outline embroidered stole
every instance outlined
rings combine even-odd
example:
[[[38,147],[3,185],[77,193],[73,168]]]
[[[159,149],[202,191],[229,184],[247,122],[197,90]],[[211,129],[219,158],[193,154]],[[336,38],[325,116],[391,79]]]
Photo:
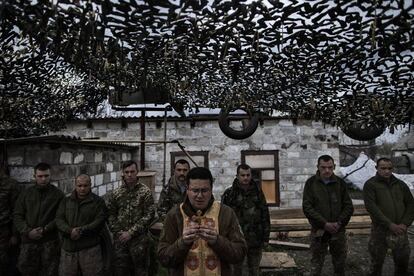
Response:
[[[187,255],[184,265],[184,276],[221,276],[221,271],[220,260],[205,240],[200,238],[196,240]],[[215,228],[216,231],[219,232],[218,219],[220,208],[220,204],[218,201],[214,201],[212,205],[206,213],[202,216],[198,214],[192,218],[188,217],[184,212],[182,207],[183,203],[179,206],[183,217],[183,232],[191,223],[197,223],[201,225],[208,225]]]

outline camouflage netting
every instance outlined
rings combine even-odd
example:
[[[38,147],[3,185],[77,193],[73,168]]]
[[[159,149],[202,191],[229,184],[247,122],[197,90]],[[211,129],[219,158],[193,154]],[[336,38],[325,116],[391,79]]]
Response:
[[[3,108],[2,117],[9,124],[9,128],[24,128],[37,126],[42,130],[63,125],[64,119],[91,110],[112,90],[158,89],[167,93],[171,102],[181,103],[188,107],[225,107],[231,105],[242,105],[265,111],[275,110],[287,112],[293,118],[307,118],[325,121],[342,127],[367,125],[388,126],[411,123],[413,119],[414,55],[414,5],[412,1],[351,0],[347,1],[316,0],[312,1],[227,1],[199,0],[117,1],[99,0],[79,1],[67,0],[37,1],[5,0],[1,5],[1,83]],[[65,86],[61,86],[62,80],[68,80],[68,73],[77,82],[67,81]],[[33,108],[36,116],[29,113]]]

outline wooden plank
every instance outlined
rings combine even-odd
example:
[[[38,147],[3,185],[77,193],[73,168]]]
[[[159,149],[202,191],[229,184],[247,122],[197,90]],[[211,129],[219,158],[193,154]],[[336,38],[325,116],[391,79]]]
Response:
[[[271,219],[288,219],[305,218],[305,216],[301,208],[290,208],[288,209],[274,209],[270,210],[270,215]],[[354,212],[353,216],[369,215],[368,214],[364,205],[354,205]]]
[[[284,252],[263,252],[262,257],[260,264],[261,269],[262,268],[295,268],[297,267],[295,262],[294,259]]]
[[[269,240],[269,244],[273,246],[290,249],[299,250],[306,250],[310,249],[310,245],[309,244],[297,243],[289,242],[285,241]]]
[[[290,208],[292,209],[287,209],[269,210],[271,219],[283,219],[300,218],[304,218],[305,216],[302,210],[303,209],[295,208]]]
[[[295,225],[308,223],[308,220],[305,218],[297,218],[293,219],[271,219],[271,224],[274,225],[286,225],[290,224]],[[352,216],[350,222],[365,222],[370,223],[371,221],[370,217],[365,215],[363,216]]]
[[[270,235],[270,239],[276,239],[274,240],[281,238],[285,239],[288,238],[302,238],[307,237],[310,235],[310,231],[291,231],[289,232],[271,232]],[[346,229],[346,233],[350,235],[369,235],[371,230],[370,228],[365,228],[363,229]]]
[[[299,224],[272,224],[271,227],[271,231],[281,232],[298,231],[310,230],[311,228],[310,224],[308,223],[303,223]],[[370,222],[350,222],[347,226],[346,228],[351,229],[361,229],[368,228],[372,227]]]
[[[369,235],[371,233],[371,229],[370,228],[367,228],[363,229],[347,229],[346,232],[351,235]]]

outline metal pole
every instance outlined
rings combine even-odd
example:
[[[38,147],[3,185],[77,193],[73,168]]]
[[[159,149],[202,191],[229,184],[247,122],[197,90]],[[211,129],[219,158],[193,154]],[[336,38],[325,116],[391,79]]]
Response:
[[[142,143],[141,141],[140,148],[140,169],[141,171],[145,169],[145,143]],[[141,113],[141,140],[145,140],[145,110],[142,110]]]
[[[163,177],[163,188],[166,184],[166,154],[167,140],[166,142],[167,136],[167,108],[165,108],[164,113],[164,141],[163,146],[164,144],[164,156]]]

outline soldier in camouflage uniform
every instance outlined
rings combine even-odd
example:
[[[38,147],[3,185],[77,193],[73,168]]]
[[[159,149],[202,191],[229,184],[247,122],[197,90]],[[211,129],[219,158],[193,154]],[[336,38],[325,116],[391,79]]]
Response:
[[[17,243],[17,238],[13,230],[12,215],[14,206],[19,193],[18,185],[17,181],[10,178],[6,173],[6,168],[0,166],[0,275],[8,275],[11,264],[11,257],[10,246]]]
[[[345,232],[345,227],[348,223],[353,213],[353,206],[347,190],[346,183],[334,174],[335,165],[332,157],[328,155],[323,155],[318,158],[317,169],[317,173],[306,181],[303,196],[303,211],[312,227],[311,232],[311,250],[312,254],[311,265],[311,275],[321,275],[324,260],[329,248],[329,252],[331,253],[334,270],[334,275],[345,275],[345,264],[347,253],[347,242]]]
[[[60,245],[55,220],[56,212],[60,202],[64,196],[64,193],[50,183],[50,165],[43,163],[39,163],[34,169],[35,185],[25,189],[19,196],[16,202],[14,213],[14,223],[17,230],[20,233],[22,241],[18,264],[19,271],[24,275],[56,276],[58,272]]]
[[[166,215],[171,208],[175,205],[183,202],[186,194],[186,184],[185,182],[186,176],[190,168],[190,164],[185,159],[180,159],[174,163],[174,174],[169,180],[166,186],[164,186],[160,194],[157,209],[158,214],[160,221],[164,221]]]
[[[153,221],[155,216],[155,207],[152,195],[150,189],[143,184],[138,182],[138,167],[135,161],[127,161],[122,166],[123,184],[112,192],[108,198],[109,226],[114,238],[114,255],[113,266],[115,275],[123,276],[134,275],[148,275],[149,263],[149,252],[150,240],[147,234],[149,227]]]
[[[372,222],[371,234],[368,246],[371,257],[371,270],[369,275],[381,276],[382,272],[382,268],[388,248],[391,249],[395,265],[394,275],[403,276],[408,274],[408,265],[410,253],[410,247],[407,234],[407,229],[412,223],[414,219],[414,199],[407,185],[393,175],[393,165],[391,160],[386,158],[380,158],[377,162],[377,174],[366,182],[363,190],[365,206],[370,215]]]
[[[270,219],[269,212],[266,200],[260,186],[252,180],[251,169],[249,165],[243,164],[237,167],[237,175],[231,187],[225,190],[221,198],[222,203],[232,208],[235,212],[237,216],[248,246],[248,250],[244,262],[233,267],[233,274],[239,276],[243,275],[243,271],[250,276],[259,275],[259,267],[262,255],[262,250],[268,244],[270,232]]]

